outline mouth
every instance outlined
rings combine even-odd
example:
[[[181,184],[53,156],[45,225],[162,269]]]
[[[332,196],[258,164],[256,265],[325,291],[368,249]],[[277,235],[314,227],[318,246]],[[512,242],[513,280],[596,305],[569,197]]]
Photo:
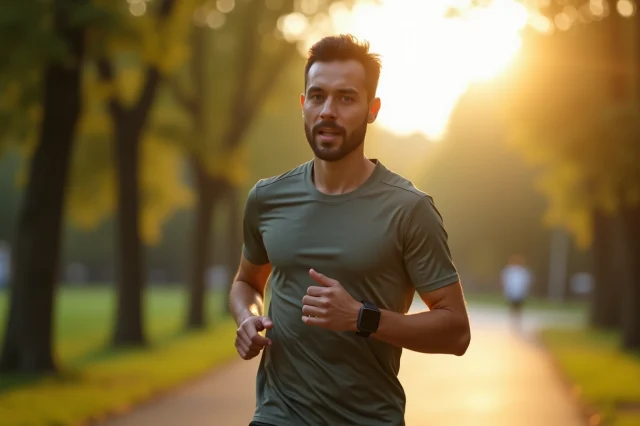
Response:
[[[317,134],[322,141],[330,142],[335,140],[342,136],[342,133],[340,129],[330,128],[325,127],[318,129]]]

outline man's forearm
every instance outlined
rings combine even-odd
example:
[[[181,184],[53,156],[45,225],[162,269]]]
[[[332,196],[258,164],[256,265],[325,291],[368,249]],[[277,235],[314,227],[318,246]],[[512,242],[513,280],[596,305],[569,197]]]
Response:
[[[229,303],[231,312],[235,320],[237,325],[240,325],[243,321],[252,316],[258,316],[263,315],[264,307],[264,303],[262,295],[246,282],[240,281],[235,281],[232,285],[229,296]]]
[[[430,311],[413,314],[403,314],[385,310],[381,310],[381,316],[378,331],[371,336],[375,338],[396,346],[423,353],[434,353],[460,355],[464,354],[469,344],[470,338],[469,324],[466,316],[446,309],[435,309]]]

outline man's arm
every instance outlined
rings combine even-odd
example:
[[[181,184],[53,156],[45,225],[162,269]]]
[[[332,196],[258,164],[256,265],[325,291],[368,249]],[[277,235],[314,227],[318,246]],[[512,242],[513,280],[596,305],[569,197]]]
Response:
[[[235,346],[242,359],[249,360],[258,355],[262,349],[271,344],[271,340],[260,334],[263,330],[273,328],[273,323],[270,318],[263,316],[264,308],[264,296],[267,279],[271,271],[271,267],[269,263],[262,265],[255,265],[249,262],[243,255],[241,259],[240,267],[230,291],[229,300],[231,311],[238,326],[236,333]]]
[[[429,308],[429,311],[412,314],[403,314],[385,310],[381,310],[381,316],[378,330],[370,336],[384,342],[418,352],[448,354],[460,356],[466,352],[470,342],[470,327],[461,286],[458,282],[427,293],[420,294],[421,298]]]
[[[462,290],[460,283],[455,283],[420,295],[431,311],[414,314],[404,314],[381,309],[381,317],[378,330],[370,336],[396,346],[423,353],[432,353],[451,354],[460,356],[465,353],[470,342],[470,328]],[[302,320],[307,325],[317,326],[336,331],[357,331],[357,319],[362,303],[354,299],[337,280],[325,276],[311,269],[309,274],[320,286],[309,287],[303,299]]]
[[[414,287],[431,311],[408,315],[385,310],[381,310],[381,317],[378,329],[372,337],[396,346],[424,353],[438,353],[460,355],[466,353],[470,340],[470,328],[462,290],[447,242],[447,234],[444,228],[441,217],[430,197],[424,197],[416,203],[403,229],[403,254],[404,266]],[[357,317],[362,304],[354,299],[338,281],[311,269],[309,273],[320,286],[309,287],[303,299],[303,313],[302,320],[305,324],[323,327],[337,331],[357,331]],[[437,283],[441,280],[457,281],[441,288],[433,289],[433,283]],[[399,292],[402,283],[396,283]]]
[[[230,290],[229,301],[230,309],[237,325],[241,324],[248,318],[252,316],[262,316],[264,311],[264,297],[268,277],[271,272],[271,264],[255,265],[251,263],[242,254],[239,269]]]

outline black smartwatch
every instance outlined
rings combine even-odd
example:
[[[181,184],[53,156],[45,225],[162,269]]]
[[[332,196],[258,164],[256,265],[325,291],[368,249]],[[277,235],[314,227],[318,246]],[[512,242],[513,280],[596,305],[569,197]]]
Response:
[[[372,333],[376,332],[378,328],[381,314],[379,309],[371,302],[362,300],[363,305],[360,309],[357,321],[357,326],[358,330],[356,334],[362,337],[368,337]]]

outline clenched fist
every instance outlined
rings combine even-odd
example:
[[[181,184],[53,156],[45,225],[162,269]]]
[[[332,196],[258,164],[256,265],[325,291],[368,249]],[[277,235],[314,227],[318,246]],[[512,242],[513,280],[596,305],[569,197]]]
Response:
[[[237,330],[236,335],[235,346],[242,359],[247,360],[251,359],[258,355],[263,348],[271,344],[271,340],[259,334],[262,330],[273,328],[273,323],[270,318],[263,316],[251,316],[243,321]]]
[[[312,286],[308,288],[307,293],[302,300],[303,305],[302,312],[303,313],[302,320],[306,325],[317,326],[336,331],[357,331],[357,318],[362,303],[356,301],[338,281],[319,273],[312,268],[308,274],[321,286]]]

